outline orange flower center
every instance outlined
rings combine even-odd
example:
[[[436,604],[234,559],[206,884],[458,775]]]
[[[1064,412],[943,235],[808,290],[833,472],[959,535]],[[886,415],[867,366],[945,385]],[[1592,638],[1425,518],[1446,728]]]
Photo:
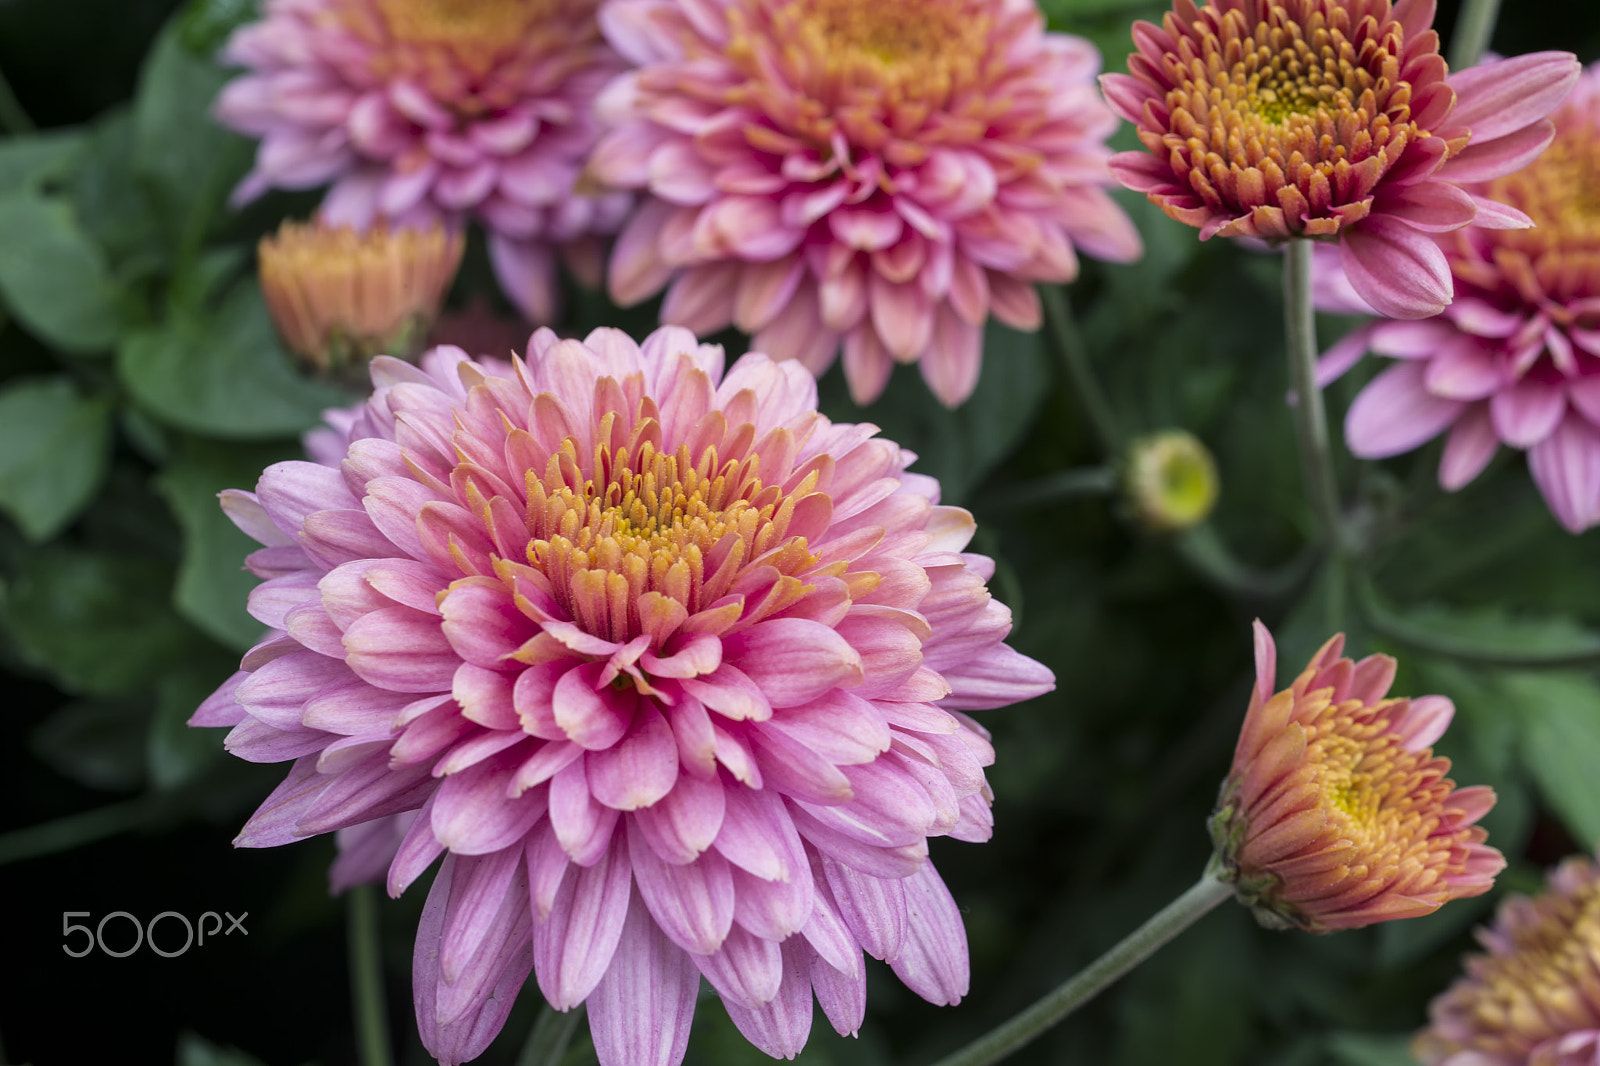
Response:
[[[374,0],[394,40],[415,44],[440,44],[452,46],[466,55],[482,56],[513,47],[535,19],[548,16],[551,5],[545,0]]]
[[[1281,226],[1263,225],[1263,232],[1283,228],[1290,234],[1326,235],[1366,215],[1371,190],[1412,139],[1429,135],[1412,120],[1413,85],[1400,77],[1404,33],[1397,22],[1368,15],[1355,22],[1341,0],[1262,0],[1263,19],[1252,24],[1241,10],[1207,5],[1191,25],[1168,13],[1163,25],[1178,47],[1162,56],[1162,70],[1171,86],[1164,99],[1171,116],[1165,133],[1145,131],[1142,138],[1149,150],[1174,159],[1180,176],[1214,209],[1236,214],[1262,209],[1282,213]],[[1421,67],[1443,80],[1443,62]]]

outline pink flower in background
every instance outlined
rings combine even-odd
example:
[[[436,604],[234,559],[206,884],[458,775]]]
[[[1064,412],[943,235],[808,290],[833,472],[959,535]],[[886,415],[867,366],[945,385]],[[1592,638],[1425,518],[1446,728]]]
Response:
[[[590,171],[602,182],[651,194],[621,233],[610,266],[610,293],[622,305],[635,303],[666,287],[661,319],[705,334],[732,325],[754,336],[753,346],[822,374],[841,348],[852,396],[863,404],[881,394],[895,362],[917,362],[933,393],[952,407],[972,393],[980,370],[984,322],[990,314],[1019,329],[1037,329],[1041,313],[1033,282],[1069,282],[1077,273],[1076,249],[1121,262],[1141,254],[1139,235],[1102,187],[1110,183],[1103,141],[1117,125],[1093,86],[1100,59],[1091,43],[1046,31],[1032,0],[605,0],[599,19],[609,41],[640,68],[618,79],[602,96],[601,113],[615,125],[597,149]]]
[[[1600,865],[1585,856],[1572,856],[1549,872],[1546,889],[1534,897],[1511,896],[1502,902],[1491,925],[1476,932],[1484,952],[1464,958],[1464,975],[1429,1005],[1430,1024],[1413,1041],[1413,1056],[1427,1066],[1591,1066],[1600,1059]]]
[[[1475,226],[1440,236],[1437,243],[1454,276],[1457,299],[1440,317],[1423,323],[1380,322],[1353,332],[1325,356],[1322,377],[1333,380],[1369,350],[1400,360],[1368,384],[1349,410],[1345,432],[1351,450],[1360,457],[1379,458],[1406,452],[1448,430],[1438,479],[1450,491],[1466,485],[1483,470],[1501,443],[1527,451],[1530,470],[1554,515],[1575,534],[1600,522],[1600,203],[1591,188],[1600,166],[1600,67],[1589,67],[1570,99],[1553,116],[1558,131],[1552,144],[1537,160],[1518,172],[1469,189],[1475,195],[1505,202],[1535,220],[1537,229],[1509,232]],[[1371,311],[1347,286],[1335,263],[1321,261],[1318,304],[1325,310]]]
[[[418,931],[413,990],[424,1044],[446,1064],[474,1058],[497,1033],[531,968],[546,999],[562,1011],[585,1001],[603,1066],[681,1061],[701,975],[711,982],[739,1030],[770,1055],[796,1055],[810,1032],[813,996],[842,1034],[861,1025],[866,987],[862,951],[885,960],[912,990],[935,1003],[956,1003],[967,991],[966,937],[953,899],[927,858],[928,836],[980,841],[990,836],[987,734],[962,712],[1025,700],[1053,687],[1050,671],[1004,645],[1011,617],[984,587],[993,563],[963,550],[975,528],[967,511],[939,505],[937,482],[904,470],[911,456],[864,425],[834,424],[817,412],[815,382],[799,365],[750,354],[724,375],[722,351],[669,327],[638,344],[610,329],[578,342],[536,333],[527,362],[472,361],[457,349],[434,349],[419,368],[381,357],[373,363],[374,396],[310,441],[316,461],[274,465],[253,492],[225,492],[224,509],[264,547],[247,561],[262,578],[249,607],[273,631],[194,717],[194,725],[229,725],[228,749],[253,762],[295,761],[287,779],[247,823],[237,843],[255,848],[343,830],[335,886],[361,881],[387,859],[389,890],[397,895],[443,855]]]
[[[550,321],[556,305],[555,252],[559,248],[578,277],[599,284],[604,235],[617,230],[631,198],[579,188],[578,176],[598,136],[593,99],[622,63],[601,39],[594,18],[595,0],[270,0],[263,18],[234,32],[223,58],[251,70],[224,88],[214,110],[224,124],[261,139],[254,168],[235,192],[235,202],[246,202],[272,187],[299,189],[333,183],[321,209],[325,222],[364,228],[379,218],[400,226],[478,218],[488,230],[490,255],[503,289],[522,311],[535,321]]]
[[[1528,226],[1527,217],[1461,186],[1502,176],[1530,162],[1551,138],[1547,115],[1568,93],[1580,67],[1568,52],[1545,52],[1483,65],[1449,76],[1433,28],[1434,0],[1298,0],[1218,0],[1198,8],[1191,0],[1176,0],[1160,26],[1136,22],[1128,74],[1106,74],[1100,79],[1114,111],[1136,125],[1146,151],[1119,153],[1110,165],[1122,184],[1144,194],[1174,219],[1199,228],[1202,241],[1218,234],[1275,240],[1309,236],[1337,241],[1349,281],[1367,302],[1392,318],[1415,319],[1438,314],[1452,299],[1451,271],[1431,235],[1468,226],[1515,228]]]

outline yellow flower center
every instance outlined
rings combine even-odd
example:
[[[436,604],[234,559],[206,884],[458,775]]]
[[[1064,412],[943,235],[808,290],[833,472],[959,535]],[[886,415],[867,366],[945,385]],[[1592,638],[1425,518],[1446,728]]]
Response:
[[[1567,894],[1554,892],[1524,903],[1517,922],[1502,923],[1512,949],[1508,953],[1479,956],[1470,963],[1472,977],[1448,994],[1453,1013],[1464,1016],[1476,1032],[1467,1046],[1483,1052],[1522,1060],[1538,1042],[1569,1032],[1600,1027],[1600,889],[1600,872],[1581,859],[1584,867],[1577,891]]]
[[[375,0],[394,40],[420,44],[449,44],[465,54],[480,55],[512,48],[534,20],[549,13],[550,4],[545,0]]]
[[[788,493],[758,478],[759,458],[740,449],[741,458],[720,460],[716,447],[706,447],[696,459],[686,444],[667,455],[637,432],[630,447],[598,446],[592,478],[579,474],[575,438],[568,437],[543,471],[528,470],[525,520],[529,533],[525,562],[545,579],[540,582],[583,630],[606,639],[622,641],[641,633],[640,598],[650,592],[674,601],[690,616],[716,604],[753,568],[761,569],[761,581],[745,589],[748,601],[737,617],[764,617],[790,606],[815,588],[800,577],[843,576],[862,593],[878,582],[875,573],[845,575],[845,562],[819,568],[805,537],[787,532],[798,507],[814,494],[819,475],[813,470]],[[503,580],[510,580],[521,568],[498,562],[496,568]],[[614,414],[602,419],[599,437],[607,439]],[[493,511],[479,504],[488,525]]]
[[[1172,88],[1165,94],[1170,120],[1165,134],[1145,133],[1146,148],[1176,159],[1180,174],[1213,209],[1236,213],[1258,209],[1282,212],[1289,233],[1330,234],[1365,215],[1371,189],[1412,139],[1429,135],[1412,121],[1411,100],[1417,87],[1399,77],[1404,34],[1397,22],[1368,15],[1356,22],[1340,0],[1263,0],[1263,20],[1251,24],[1241,9],[1207,5],[1191,25],[1168,13],[1163,24],[1178,46],[1162,57],[1163,71]],[[1432,74],[1442,80],[1444,69],[1441,61]]]

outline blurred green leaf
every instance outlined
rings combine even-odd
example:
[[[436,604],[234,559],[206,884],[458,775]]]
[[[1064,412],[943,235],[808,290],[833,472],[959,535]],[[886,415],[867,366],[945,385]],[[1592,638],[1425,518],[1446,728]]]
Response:
[[[25,191],[0,195],[0,296],[19,320],[42,339],[66,351],[87,353],[108,350],[115,342],[120,316],[117,290],[111,279],[101,250],[88,238],[68,204]]]
[[[225,488],[252,488],[267,464],[298,455],[297,449],[266,447],[223,447],[192,440],[181,458],[157,476],[156,483],[185,532],[184,552],[173,600],[180,614],[218,641],[237,650],[245,650],[261,638],[264,626],[249,616],[245,608],[249,592],[259,581],[242,566],[245,556],[260,546],[235,527],[219,508],[218,493]]]
[[[30,745],[35,755],[63,775],[91,788],[120,791],[137,788],[144,774],[144,737],[149,719],[148,706],[124,701],[96,701],[71,704],[50,716],[33,732]]]
[[[68,190],[83,228],[111,259],[113,274],[125,284],[161,269],[172,255],[158,222],[149,192],[133,167],[136,138],[134,115],[130,107],[120,107],[99,118],[88,133],[86,149]]]
[[[1513,617],[1498,607],[1464,608],[1428,605],[1400,610],[1385,603],[1370,584],[1362,584],[1358,596],[1362,612],[1376,633],[1415,650],[1458,659],[1474,664],[1532,668],[1569,666],[1600,662],[1600,635],[1562,617]]]
[[[45,541],[60,531],[88,504],[104,479],[110,450],[112,404],[107,396],[83,397],[66,377],[24,380],[0,389],[0,508],[12,516],[31,541]]]
[[[1416,1062],[1409,1050],[1411,1034],[1401,1034],[1382,1036],[1363,1033],[1346,1032],[1330,1035],[1327,1046],[1331,1060],[1339,1066],[1415,1066]]]
[[[44,183],[63,177],[77,160],[84,145],[84,136],[81,130],[70,129],[50,130],[24,136],[16,136],[0,141],[0,192],[9,193],[21,190],[35,190]]]
[[[119,376],[135,399],[157,418],[177,428],[225,439],[263,439],[293,435],[313,426],[323,408],[350,403],[351,398],[337,390],[305,380],[292,367],[279,344],[255,281],[251,279],[239,282],[213,311],[189,312],[177,307],[165,325],[129,333],[119,348],[117,362]]]
[[[155,42],[142,69],[135,104],[136,143],[134,161],[136,169],[150,184],[160,211],[171,232],[187,250],[196,250],[212,213],[247,168],[253,145],[217,123],[210,115],[211,103],[231,75],[220,64],[189,49],[180,39],[181,18],[171,21]]]
[[[262,1066],[260,1060],[236,1048],[212,1043],[196,1033],[186,1031],[180,1034],[178,1041],[176,1066]]]
[[[186,655],[198,636],[168,608],[171,568],[144,558],[53,548],[28,552],[21,558],[21,571],[5,590],[0,617],[25,659],[50,674],[64,691],[106,695],[135,691],[153,683]]]
[[[1600,844],[1600,750],[1600,688],[1592,678],[1579,674],[1507,674],[1501,682],[1510,713],[1520,714],[1523,722],[1522,748],[1524,765],[1547,801],[1586,850]]]
[[[184,46],[199,55],[207,55],[220,46],[235,28],[260,16],[259,0],[191,0],[180,17],[180,36]]]
[[[226,673],[219,677],[201,660],[180,671],[163,677],[159,685],[155,714],[150,720],[145,746],[145,757],[151,782],[157,789],[170,790],[194,779],[223,756],[223,749],[215,731],[188,727],[187,721],[197,708],[214,690]]]

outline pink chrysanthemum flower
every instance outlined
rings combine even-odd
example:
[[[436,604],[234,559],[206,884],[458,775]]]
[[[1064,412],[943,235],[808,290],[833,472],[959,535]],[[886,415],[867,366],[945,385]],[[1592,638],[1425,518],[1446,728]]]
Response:
[[[976,384],[982,357],[982,327],[989,314],[1020,329],[1037,329],[1041,313],[1032,282],[1069,282],[1077,272],[1075,248],[1122,262],[1141,253],[1137,231],[1101,187],[1110,184],[1103,141],[1117,125],[1093,87],[1100,56],[1086,40],[1045,31],[1033,0],[604,0],[599,20],[612,45],[640,68],[620,78],[601,99],[602,114],[617,124],[598,147],[590,170],[602,182],[651,194],[620,235],[611,263],[610,290],[619,303],[632,304],[669,285],[661,319],[705,334],[732,324],[754,336],[754,347],[823,373],[841,347],[852,396],[864,404],[880,395],[895,362],[917,362],[932,391],[948,406],[964,401]]]
[[[378,219],[405,226],[475,217],[488,228],[490,256],[505,293],[534,321],[550,321],[555,311],[555,249],[563,251],[571,270],[592,284],[599,284],[603,244],[597,235],[615,232],[629,206],[629,196],[580,188],[578,177],[599,133],[592,102],[622,64],[600,37],[594,0],[269,0],[264,18],[237,30],[224,49],[225,60],[251,69],[224,89],[214,110],[222,123],[261,139],[254,168],[235,192],[235,202],[249,201],[271,187],[304,189],[334,182],[321,209],[326,222],[364,228]]]
[[[1450,763],[1430,750],[1453,718],[1454,705],[1442,695],[1411,699],[1386,697],[1396,672],[1396,661],[1377,654],[1356,663],[1342,656],[1343,634],[1330,638],[1288,689],[1275,693],[1276,651],[1271,635],[1259,621],[1255,623],[1256,684],[1230,769],[1210,825],[1222,873],[1264,926],[1326,932],[1432,913],[1449,900],[1482,895],[1505,864],[1502,854],[1485,844],[1486,830],[1474,824],[1495,802],[1493,790],[1480,786],[1458,790],[1446,776]]]
[[[1128,74],[1107,74],[1100,79],[1113,110],[1136,125],[1146,152],[1120,153],[1110,163],[1121,183],[1146,195],[1172,218],[1199,228],[1201,240],[1217,235],[1279,240],[1303,236],[1337,241],[1350,282],[1371,305],[1392,318],[1416,319],[1438,314],[1452,299],[1450,268],[1430,235],[1467,226],[1526,227],[1526,216],[1460,187],[1511,173],[1535,157],[1552,136],[1545,116],[1566,96],[1580,68],[1568,52],[1547,52],[1489,64],[1449,76],[1432,27],[1435,0],[1301,0],[1215,0],[1199,8],[1190,0],[1176,0],[1160,26],[1136,22]]]
[[[1465,959],[1466,975],[1431,1003],[1429,1026],[1414,1040],[1413,1053],[1426,1066],[1591,1066],[1600,1060],[1600,864],[1576,855],[1550,871],[1546,891],[1533,898],[1512,895],[1501,904],[1493,925],[1476,933],[1486,952]]]
[[[250,761],[296,760],[288,778],[243,828],[238,844],[263,847],[349,827],[336,885],[357,880],[392,851],[388,888],[398,894],[443,854],[418,932],[413,983],[425,1045],[446,1064],[472,1059],[493,1038],[531,967],[546,1000],[563,1011],[585,1000],[603,1066],[680,1061],[701,975],[710,980],[737,1026],[768,1054],[794,1056],[809,1034],[813,993],[838,1031],[854,1032],[864,1012],[863,951],[884,959],[918,995],[953,1004],[967,989],[966,940],[954,901],[926,857],[930,835],[978,841],[990,835],[987,734],[961,712],[1004,705],[1050,689],[1050,671],[1004,645],[1010,613],[985,590],[991,561],[962,551],[974,529],[967,512],[937,504],[937,482],[904,470],[912,456],[863,425],[834,424],[817,412],[815,382],[799,365],[750,354],[724,375],[722,352],[670,327],[637,344],[611,329],[578,342],[536,333],[527,363],[473,362],[457,349],[435,349],[418,368],[382,357],[373,363],[374,397],[312,442],[321,460],[271,466],[254,492],[225,492],[224,508],[264,546],[248,563],[264,579],[249,606],[274,631],[194,717],[197,725],[233,725],[227,747]],[[417,810],[409,828],[387,816]]]
[[[1541,157],[1520,171],[1471,189],[1528,213],[1538,228],[1526,231],[1500,231],[1474,226],[1439,237],[1439,244],[1453,274],[1458,298],[1439,318],[1423,323],[1380,323],[1354,331],[1324,358],[1322,377],[1331,381],[1369,350],[1402,360],[1376,377],[1352,404],[1345,427],[1349,448],[1360,457],[1381,458],[1408,451],[1449,429],[1439,471],[1440,484],[1453,491],[1475,479],[1502,443],[1528,452],[1530,470],[1554,515],[1572,533],[1600,523],[1600,211],[1589,184],[1600,163],[1600,66],[1591,66],[1568,101],[1554,114],[1557,136]],[[1335,263],[1319,261],[1319,305],[1328,310],[1371,311],[1346,287]]]

